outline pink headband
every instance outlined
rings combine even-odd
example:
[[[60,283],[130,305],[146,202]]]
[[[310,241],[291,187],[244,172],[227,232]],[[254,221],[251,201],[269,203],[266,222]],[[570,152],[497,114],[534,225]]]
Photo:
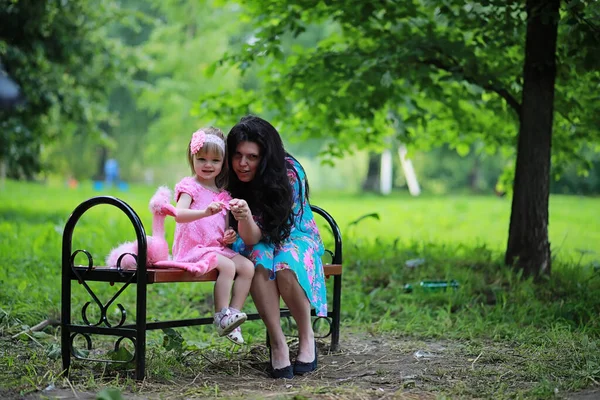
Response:
[[[206,143],[213,143],[217,145],[221,149],[224,154],[225,152],[225,144],[222,139],[215,135],[207,135],[203,130],[199,130],[194,132],[191,140],[190,146],[190,150],[192,154],[196,154],[204,145]]]

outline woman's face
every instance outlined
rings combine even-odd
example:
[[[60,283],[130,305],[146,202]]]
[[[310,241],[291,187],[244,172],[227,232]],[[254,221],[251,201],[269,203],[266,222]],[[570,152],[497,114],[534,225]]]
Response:
[[[260,148],[258,144],[253,142],[245,141],[239,143],[232,158],[232,168],[241,182],[249,182],[253,180],[256,174],[256,172],[261,160]]]

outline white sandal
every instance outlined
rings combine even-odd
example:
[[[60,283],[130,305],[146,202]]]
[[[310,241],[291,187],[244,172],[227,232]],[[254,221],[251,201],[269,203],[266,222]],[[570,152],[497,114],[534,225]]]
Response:
[[[240,325],[247,320],[247,314],[240,312],[232,313],[230,309],[224,307],[221,312],[215,314],[214,319],[214,323],[216,327],[219,336],[224,336],[230,334],[234,330]]]
[[[241,345],[245,343],[245,342],[242,335],[241,329],[239,326],[236,328],[225,337],[235,344]]]

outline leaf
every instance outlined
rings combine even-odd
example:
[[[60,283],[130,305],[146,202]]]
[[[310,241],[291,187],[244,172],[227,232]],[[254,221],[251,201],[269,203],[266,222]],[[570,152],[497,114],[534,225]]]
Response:
[[[56,344],[58,343],[53,343],[47,348],[46,352],[47,356],[51,359],[56,360],[60,358],[62,354],[60,345]]]
[[[380,217],[378,213],[372,213],[370,214],[366,214],[353,221],[348,224],[349,227],[355,225],[356,225],[363,220],[367,219],[368,218],[373,218],[379,220],[380,220]]]
[[[470,150],[470,146],[468,144],[462,143],[458,143],[456,146],[456,150],[458,154],[462,157],[464,157],[469,154]]]
[[[34,338],[42,340],[55,338],[54,337],[54,336],[49,334],[42,331],[38,331],[34,332],[31,332],[31,334]]]
[[[105,388],[96,395],[96,400],[124,400],[120,390],[115,388]]]
[[[162,329],[164,333],[163,340],[163,346],[167,351],[174,350],[179,353],[183,352],[184,348],[185,341],[181,334],[175,330],[171,328]]]
[[[393,79],[389,71],[386,71],[381,78],[381,82],[382,86],[386,88],[390,87],[393,83]]]
[[[108,352],[109,357],[114,361],[129,361],[133,359],[133,355],[128,349],[123,346],[120,346],[117,351],[112,351]]]
[[[209,78],[213,77],[214,74],[217,68],[218,62],[213,62],[207,67],[204,73],[205,77]]]

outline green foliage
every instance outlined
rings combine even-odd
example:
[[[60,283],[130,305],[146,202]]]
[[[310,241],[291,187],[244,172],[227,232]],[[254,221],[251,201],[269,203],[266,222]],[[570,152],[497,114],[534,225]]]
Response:
[[[211,69],[212,63],[220,58],[228,47],[229,38],[237,33],[239,28],[237,22],[238,12],[231,4],[220,7],[213,1],[200,1],[188,2],[151,0],[147,2],[151,6],[152,24],[148,26],[149,34],[148,39],[140,44],[140,50],[145,56],[147,74],[143,83],[134,88],[137,107],[155,117],[149,123],[147,131],[138,132],[139,150],[147,164],[158,163],[169,158],[179,159],[185,171],[185,149],[193,132],[200,127],[215,123],[214,119],[203,118],[196,112],[192,110],[194,102],[205,93],[210,93],[222,90],[234,90],[237,85],[239,72],[233,71]],[[233,116],[227,115],[229,124],[236,120]],[[215,108],[215,104],[209,103],[201,107]],[[219,127],[224,129],[222,118]]]
[[[0,5],[0,57],[7,73],[20,84],[27,103],[15,110],[0,110],[0,159],[8,164],[9,176],[31,178],[43,167],[40,163],[41,149],[59,139],[65,139],[77,135],[86,135],[94,141],[103,140],[104,131],[101,124],[110,125],[115,123],[114,117],[107,108],[107,96],[111,88],[124,81],[134,67],[130,50],[116,38],[108,36],[108,24],[123,17],[117,0],[95,3],[86,1],[44,2],[29,0],[1,0]]]
[[[274,120],[288,131],[311,136],[333,138],[335,143],[323,150],[334,157],[364,146],[381,146],[387,136],[394,135],[401,141],[423,147],[448,143],[462,155],[483,142],[486,153],[494,153],[503,148],[514,149],[520,111],[526,15],[524,2],[488,1],[482,4],[459,1],[431,1],[389,2],[355,1],[318,2],[302,0],[252,0],[244,3],[254,30],[249,33],[238,51],[232,52],[224,59],[245,71],[255,64],[260,65],[262,85],[253,92],[257,102],[270,111]],[[600,5],[592,1],[568,1],[563,4],[558,51],[559,65],[556,94],[555,139],[553,143],[553,161],[558,171],[574,159],[580,167],[589,166],[590,154],[580,151],[600,138],[597,120],[598,97],[585,87],[596,87],[600,81],[595,55],[600,50],[597,21]],[[314,35],[315,26],[321,27],[320,35]],[[304,40],[310,32],[311,41]]]

